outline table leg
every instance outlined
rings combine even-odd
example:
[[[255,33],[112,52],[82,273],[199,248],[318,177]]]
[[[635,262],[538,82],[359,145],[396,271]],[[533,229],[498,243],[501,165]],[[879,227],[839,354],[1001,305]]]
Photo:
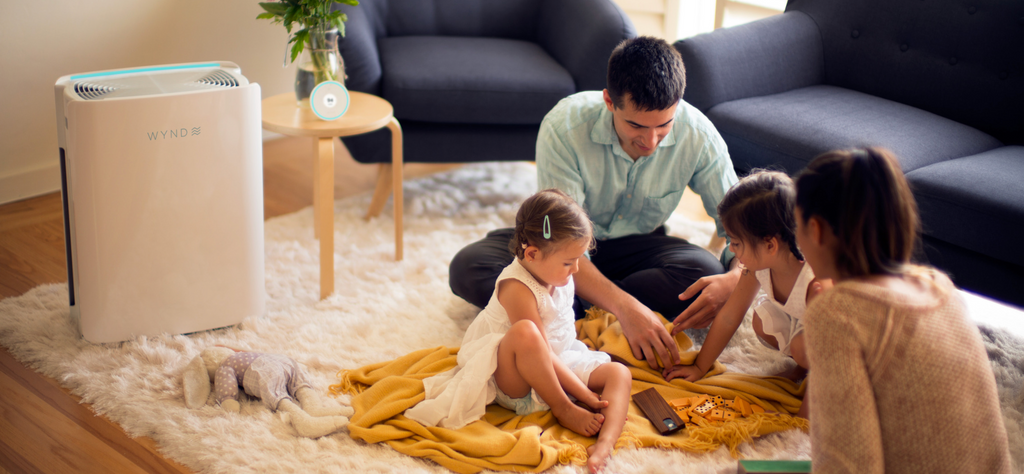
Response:
[[[319,241],[320,251],[320,300],[324,299],[334,290],[334,246],[333,223],[334,192],[334,146],[332,137],[322,137],[316,140],[316,148],[314,172],[314,217],[316,237]]]
[[[397,120],[393,116],[387,126],[391,130],[392,140],[392,180],[394,199],[394,206],[396,261],[401,261],[403,258],[403,207],[404,203],[403,188],[403,139],[401,127]]]
[[[388,197],[392,191],[392,182],[393,176],[391,164],[381,163],[378,168],[378,175],[376,185],[369,208],[364,218],[366,220],[379,216],[385,205]]]

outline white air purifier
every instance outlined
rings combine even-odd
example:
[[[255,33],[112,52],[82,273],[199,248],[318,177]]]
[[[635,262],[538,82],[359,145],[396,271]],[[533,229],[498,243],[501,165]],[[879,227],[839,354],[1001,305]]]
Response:
[[[233,325],[249,316],[265,314],[261,115],[260,88],[241,75],[239,66],[229,62],[208,62],[93,72],[60,77],[55,86],[56,112],[61,169],[71,317],[78,317],[84,339],[95,343],[118,342],[137,336],[186,333]]]

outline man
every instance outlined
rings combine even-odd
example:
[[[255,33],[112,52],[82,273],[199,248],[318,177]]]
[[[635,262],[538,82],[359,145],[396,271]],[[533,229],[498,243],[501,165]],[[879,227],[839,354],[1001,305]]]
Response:
[[[579,92],[560,101],[546,116],[540,127],[536,156],[539,189],[558,188],[571,196],[587,211],[593,223],[597,246],[581,264],[574,278],[579,305],[577,318],[588,303],[615,313],[636,357],[655,367],[679,363],[678,349],[655,311],[685,328],[708,326],[738,282],[738,268],[723,274],[733,259],[727,248],[721,261],[702,248],[666,234],[664,226],[688,185],[702,197],[706,211],[716,219],[719,236],[726,236],[715,209],[729,187],[738,182],[724,142],[709,120],[701,112],[681,100],[685,84],[683,62],[677,51],[665,41],[647,36],[623,41],[610,55],[606,90]],[[513,260],[507,249],[512,229],[499,229],[457,253],[450,266],[450,285],[456,294],[481,307],[487,305],[499,272]]]

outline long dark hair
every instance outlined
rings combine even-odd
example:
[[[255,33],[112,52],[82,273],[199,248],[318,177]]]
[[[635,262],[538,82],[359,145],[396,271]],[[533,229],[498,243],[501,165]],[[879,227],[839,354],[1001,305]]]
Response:
[[[796,201],[796,192],[793,182],[789,176],[781,172],[756,169],[730,188],[718,206],[718,213],[724,227],[742,241],[753,243],[772,237],[776,237],[787,245],[791,253],[799,260],[804,259],[796,243],[795,232],[794,205]]]
[[[591,223],[585,211],[568,195],[557,189],[545,189],[524,200],[516,216],[514,234],[509,243],[509,251],[517,257],[524,258],[524,245],[533,245],[545,252],[550,252],[566,242],[587,240],[589,249],[594,248],[593,233]],[[548,225],[544,225],[547,217]]]
[[[882,148],[870,147],[828,152],[816,157],[796,179],[797,201],[804,222],[815,215],[829,224],[839,243],[836,252],[836,269],[844,278],[879,274],[895,275],[905,272],[904,266],[909,263],[918,242],[920,223],[915,200],[898,162],[892,153]]]

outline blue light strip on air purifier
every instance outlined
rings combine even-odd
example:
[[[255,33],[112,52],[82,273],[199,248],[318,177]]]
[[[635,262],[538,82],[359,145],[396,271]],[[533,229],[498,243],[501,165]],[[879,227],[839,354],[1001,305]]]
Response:
[[[74,75],[69,78],[75,80],[85,78],[101,76],[129,74],[134,73],[162,71],[172,70],[201,68],[216,67],[220,67],[220,63],[203,63],[199,64],[192,64],[173,66],[150,67],[112,71],[100,72],[84,74]]]

